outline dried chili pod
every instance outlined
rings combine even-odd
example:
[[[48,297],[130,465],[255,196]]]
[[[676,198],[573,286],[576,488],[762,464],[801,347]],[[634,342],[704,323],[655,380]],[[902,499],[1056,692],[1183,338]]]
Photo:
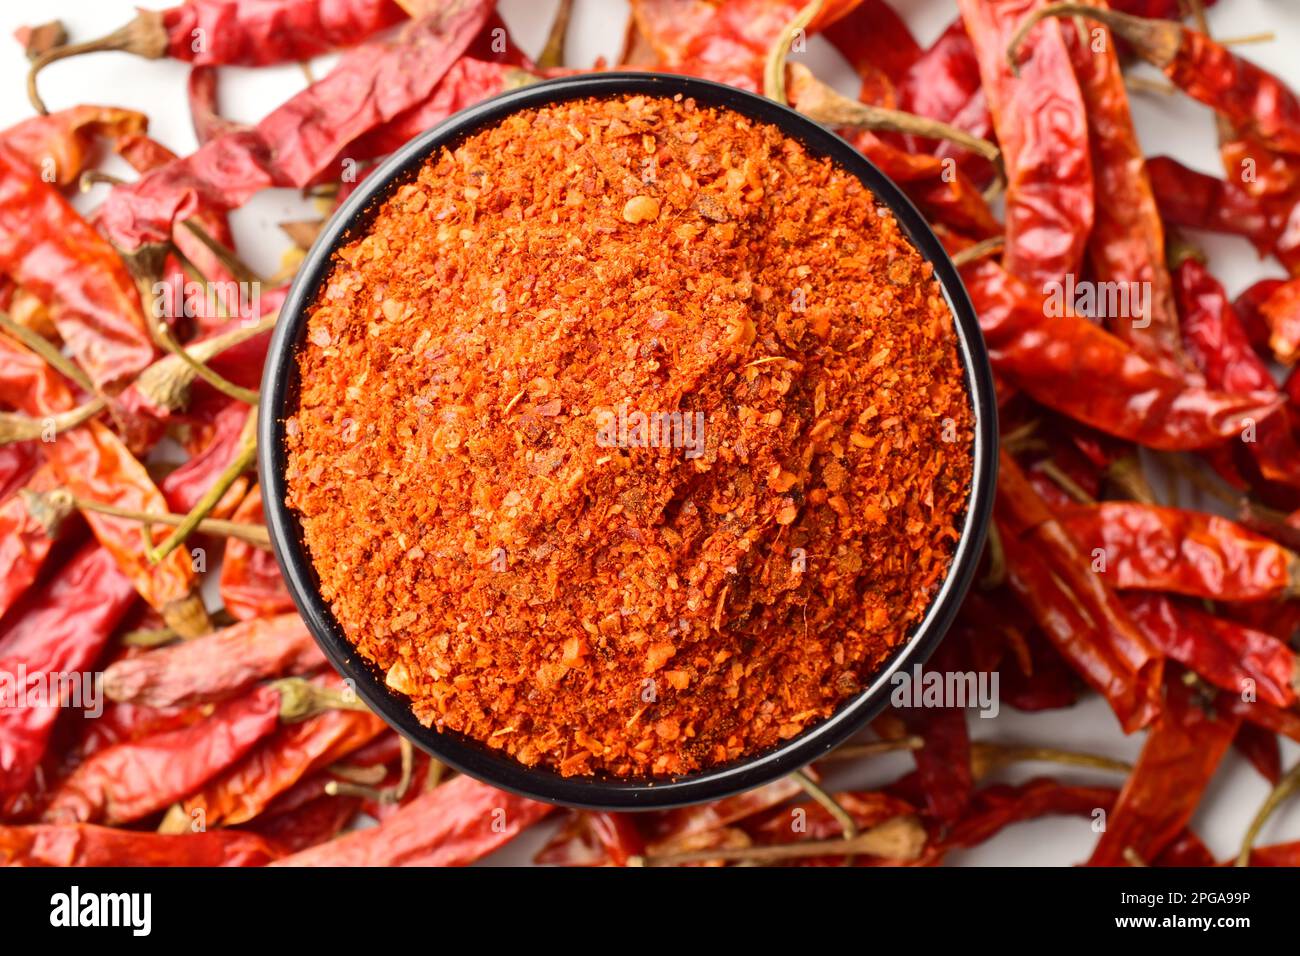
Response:
[[[219,831],[170,836],[86,824],[64,825],[39,824],[26,826],[0,826],[0,864],[9,865],[54,867],[215,866],[263,866],[281,855],[262,836],[238,831]]]
[[[38,112],[47,112],[37,92],[36,79],[41,70],[54,62],[84,54],[106,51],[125,52],[148,59],[172,58],[200,65],[230,65],[257,66],[308,59],[338,47],[351,45],[403,19],[405,14],[393,0],[283,0],[269,5],[261,0],[189,0],[184,4],[162,10],[140,10],[132,21],[104,37],[90,41],[54,47],[33,61],[28,78],[28,95]]]
[[[104,677],[106,695],[113,701],[157,707],[186,706],[218,700],[243,692],[259,680],[312,672],[325,666],[325,660],[297,613],[242,622],[195,639],[124,658],[107,667]]]

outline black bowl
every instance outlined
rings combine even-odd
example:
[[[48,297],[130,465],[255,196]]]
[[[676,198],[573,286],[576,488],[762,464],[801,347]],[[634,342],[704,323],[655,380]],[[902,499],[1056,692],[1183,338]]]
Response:
[[[956,270],[926,222],[896,185],[844,140],[776,102],[718,83],[672,75],[632,73],[602,73],[552,80],[509,92],[465,110],[411,141],[368,176],[323,229],[300,270],[284,304],[271,344],[263,377],[258,456],[266,518],[277,559],[299,610],[327,657],[377,715],[417,745],[454,768],[493,785],[532,798],[577,807],[622,810],[679,806],[721,798],[774,780],[815,760],[852,736],[887,705],[894,673],[927,660],[947,631],[970,584],[981,553],[994,492],[997,455],[996,406],[990,368],[978,321]],[[298,386],[295,353],[306,331],[306,313],[330,269],[333,250],[365,231],[375,210],[392,189],[414,177],[430,152],[457,142],[519,110],[572,99],[637,94],[667,97],[682,94],[704,105],[726,108],[781,129],[816,155],[826,156],[857,176],[892,212],[923,257],[931,262],[952,311],[976,425],[973,446],[973,480],[962,532],[948,573],[921,623],[865,689],[825,720],[775,748],[739,762],[674,778],[564,777],[546,768],[530,768],[463,735],[426,728],[414,717],[407,699],[387,689],[383,674],[358,655],[319,592],[317,575],[305,549],[298,517],[286,506],[284,414],[295,405]]]

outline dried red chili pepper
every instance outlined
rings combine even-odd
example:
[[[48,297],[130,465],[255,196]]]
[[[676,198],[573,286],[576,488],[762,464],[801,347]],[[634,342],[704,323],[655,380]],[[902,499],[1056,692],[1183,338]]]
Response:
[[[1130,614],[1161,652],[1195,672],[1210,683],[1234,694],[1250,693],[1266,703],[1282,707],[1290,707],[1296,701],[1297,657],[1288,646],[1271,635],[1207,613],[1187,604],[1157,595],[1130,595],[1124,600]]]
[[[243,621],[294,611],[295,605],[285,585],[273,552],[232,538],[227,542],[220,577],[220,592],[225,609],[237,619]],[[264,524],[260,486],[255,483],[232,516],[232,520],[246,524]]]
[[[41,818],[46,822],[124,824],[148,816],[189,795],[246,754],[280,724],[281,696],[274,688],[261,687],[246,696],[219,705],[208,718],[184,727],[101,750],[80,765],[54,789]]]
[[[1040,0],[958,0],[963,20],[976,50],[985,92],[992,114],[1007,173],[1005,262],[1009,271],[1034,289],[1079,271],[1094,216],[1094,190],[1086,108],[1059,24],[1051,22],[1030,36],[1020,77],[1013,75],[1006,59],[1006,47],[1018,23]]]
[[[1234,311],[1242,329],[1251,346],[1259,353],[1265,353],[1268,347],[1269,332],[1267,324],[1259,309],[1286,280],[1275,278],[1265,278],[1254,283],[1239,294],[1233,302]]]
[[[1,618],[32,585],[50,553],[62,516],[50,515],[43,521],[29,509],[29,499],[26,494],[19,494],[0,504],[0,616]],[[39,495],[57,486],[51,467],[47,465],[35,471],[25,486],[24,492]]]
[[[1159,856],[1186,827],[1240,724],[1239,717],[1221,712],[1217,717],[1206,711],[1194,692],[1172,673],[1165,683],[1165,701],[1160,717],[1150,731],[1131,775],[1126,782],[1088,864],[1096,866],[1126,866],[1133,853],[1148,862]]]
[[[62,195],[16,152],[0,144],[0,271],[47,303],[60,334],[72,357],[88,374],[98,388],[113,388],[141,371],[156,354],[145,325],[135,286],[121,259],[76,212]]]
[[[39,112],[46,112],[36,90],[36,74],[53,62],[82,54],[103,51],[122,51],[148,59],[170,58],[201,65],[230,65],[257,66],[308,59],[339,47],[352,45],[406,17],[394,0],[279,0],[273,4],[257,0],[188,0],[184,4],[163,10],[140,10],[134,20],[101,39],[56,47],[36,59],[29,74],[29,95]]]
[[[276,865],[295,866],[461,866],[474,862],[502,846],[553,810],[552,806],[501,792],[462,775],[421,795],[376,827],[355,831],[329,843],[283,858]]]
[[[356,817],[361,807],[361,799],[350,796],[320,796],[292,809],[255,819],[242,827],[243,831],[255,833],[286,854],[296,853],[332,840],[346,829]]]
[[[41,443],[41,449],[64,487],[77,498],[137,512],[158,513],[167,511],[164,499],[141,464],[114,433],[98,422],[92,421],[57,436],[55,441]],[[87,511],[85,517],[100,543],[113,554],[123,571],[130,576],[141,596],[164,615],[168,624],[189,637],[205,632],[210,624],[195,588],[195,573],[189,554],[179,549],[157,564],[150,564],[145,555],[146,540],[140,522]],[[0,401],[8,401],[32,415],[42,416],[73,407],[71,393],[43,361],[13,341],[0,336],[0,357],[4,360],[5,374],[0,376]]]
[[[995,369],[1037,401],[1101,431],[1154,448],[1184,450],[1217,446],[1224,438],[1239,437],[1247,423],[1261,419],[1282,405],[1277,395],[1232,395],[1191,385],[1150,365],[1120,340],[1080,316],[1046,317],[1039,301],[1017,280],[993,262],[983,261],[963,269],[963,279],[977,311]]]
[[[904,20],[884,0],[864,0],[826,29],[825,36],[849,62],[867,86],[874,85],[875,77],[883,76],[888,83],[897,84],[921,58],[923,52]],[[882,101],[875,96],[865,95],[863,101],[893,107],[898,103]]]
[[[90,154],[96,139],[101,137],[116,140],[144,133],[149,121],[144,114],[130,110],[108,107],[82,105],[47,115],[30,118],[0,132],[0,142],[40,172],[47,182],[61,187],[75,184],[90,162]]]
[[[8,865],[57,867],[214,866],[262,866],[274,860],[279,854],[259,835],[235,831],[220,831],[170,836],[85,824],[43,825],[0,826],[0,863]]]
[[[1210,273],[1203,261],[1195,255],[1185,255],[1176,267],[1173,274],[1185,342],[1211,387],[1238,394],[1276,390],[1276,386],[1267,366],[1256,353],[1233,305],[1222,286]]]
[[[1165,847],[1155,859],[1150,862],[1152,866],[1167,867],[1215,866],[1216,860],[1198,836],[1189,829],[1185,829],[1182,833]]]
[[[1095,203],[1094,225],[1087,242],[1089,260],[1098,280],[1146,290],[1146,310],[1129,315],[1106,316],[1108,328],[1158,368],[1170,374],[1194,377],[1194,367],[1184,352],[1170,274],[1166,266],[1164,231],[1130,112],[1127,93],[1117,53],[1108,35],[1099,41],[1073,22],[1061,25],[1087,113]]]
[[[533,862],[543,865],[584,866],[626,866],[630,858],[646,853],[644,839],[633,815],[624,813],[573,811],[549,841],[533,858]]]
[[[1281,80],[1259,67],[1239,57],[1204,34],[1175,21],[1147,19],[1085,3],[1057,3],[1037,11],[1022,26],[1022,31],[1032,29],[1041,17],[1083,16],[1103,23],[1144,60],[1162,70],[1176,86],[1217,111],[1239,131],[1246,133],[1268,148],[1286,153],[1300,153],[1300,101]]]
[[[1222,180],[1191,169],[1163,155],[1147,160],[1147,168],[1162,216],[1168,224],[1246,237],[1262,254],[1273,253],[1292,275],[1300,274],[1300,203],[1293,197],[1261,198],[1253,196],[1234,180]]]
[[[219,700],[245,691],[257,681],[269,678],[310,673],[326,665],[324,658],[297,613],[271,618],[242,622],[198,638],[128,657],[111,664],[103,674],[106,695],[114,701],[157,707],[185,706]]]
[[[1300,557],[1271,540],[1246,529],[1231,520],[1216,515],[1137,503],[1116,501],[1092,505],[1075,505],[1056,511],[1062,523],[1081,549],[1091,556],[1093,566],[1114,588],[1164,591],[1218,600],[1241,601],[1278,599],[1300,594]]]
[[[1250,866],[1277,867],[1295,867],[1300,866],[1300,841],[1262,847],[1252,847],[1249,863]]]
[[[220,136],[246,129],[245,125],[222,118],[218,111],[218,71],[212,66],[194,66],[190,72],[187,87],[187,94],[192,124],[198,144],[203,145]]]
[[[1118,794],[1113,788],[1064,785],[1049,778],[1035,778],[1020,785],[994,784],[976,790],[965,816],[950,829],[937,846],[940,855],[952,849],[974,847],[986,842],[1007,826],[1048,815],[1066,815],[1098,818],[1098,811],[1109,812]]]
[[[216,777],[177,806],[164,823],[165,832],[177,832],[199,818],[208,827],[236,825],[252,819],[264,810],[273,799],[313,772],[335,762],[373,739],[385,730],[386,725],[370,712],[338,710],[325,713],[302,722],[282,727],[239,762]]]
[[[1260,307],[1260,313],[1270,329],[1269,345],[1277,360],[1285,364],[1293,364],[1300,356],[1300,278],[1281,284]]]
[[[84,673],[94,665],[117,623],[136,598],[130,581],[120,573],[111,555],[93,543],[79,550],[35,596],[6,617],[0,629],[0,672],[16,683],[23,672],[47,690],[51,677]],[[40,704],[26,698],[26,687],[9,687],[7,693],[22,696],[21,705],[0,707],[0,815],[21,811],[21,797],[39,763],[60,708],[57,700]]]
[[[144,244],[166,242],[174,225],[203,208],[233,210],[260,190],[274,186],[307,186],[324,172],[349,143],[415,105],[424,102],[485,22],[492,5],[484,0],[452,0],[406,28],[398,41],[363,45],[347,53],[330,73],[273,111],[250,130],[221,135],[187,157],[150,172],[136,182],[113,188],[102,208],[101,223],[113,243],[131,252]]]
[[[1242,722],[1233,741],[1233,748],[1248,760],[1270,784],[1276,785],[1282,776],[1282,762],[1279,738],[1276,734],[1264,728],[1248,722]]]
[[[1089,562],[1030,485],[1014,460],[1004,452],[1001,457],[996,515],[1006,559],[1010,585],[1063,656],[1087,682],[1107,698],[1126,732],[1145,726],[1158,716],[1162,658],[1100,577],[1089,571]]]

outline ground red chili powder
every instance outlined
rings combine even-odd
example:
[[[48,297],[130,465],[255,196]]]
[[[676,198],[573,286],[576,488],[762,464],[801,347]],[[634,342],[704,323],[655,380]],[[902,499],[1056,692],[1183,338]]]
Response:
[[[858,691],[922,616],[948,568],[968,497],[972,419],[950,315],[939,286],[888,210],[854,177],[768,126],[690,101],[640,97],[563,104],[522,112],[434,157],[382,205],[368,235],[342,248],[309,318],[298,410],[287,422],[289,503],[299,513],[324,596],[359,653],[379,666],[425,724],[466,734],[518,759],[571,774],[677,775],[751,755],[804,731]]]

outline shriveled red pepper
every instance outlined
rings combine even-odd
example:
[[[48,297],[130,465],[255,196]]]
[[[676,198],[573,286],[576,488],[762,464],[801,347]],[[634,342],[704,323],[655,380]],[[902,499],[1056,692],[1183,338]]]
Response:
[[[1300,594],[1300,556],[1226,518],[1206,513],[1131,502],[1112,501],[1094,505],[1074,505],[1057,511],[1063,525],[1113,588],[1162,591],[1229,601],[1280,599]]]
[[[41,449],[64,487],[78,498],[139,512],[154,513],[166,511],[165,501],[144,467],[110,429],[94,420],[58,435],[55,441],[41,443]],[[146,539],[140,522],[87,511],[84,516],[100,543],[114,555],[123,571],[131,577],[142,597],[163,614],[169,624],[188,637],[205,632],[210,625],[197,593],[195,575],[189,554],[180,548],[155,565],[148,562],[145,553]],[[0,401],[14,404],[30,415],[42,416],[71,408],[74,402],[67,387],[40,358],[11,340],[0,336],[0,356],[6,372],[0,376]]]
[[[198,789],[245,754],[279,725],[281,697],[272,687],[262,687],[243,697],[219,705],[208,718],[185,727],[108,748],[85,761],[55,788],[41,817],[49,823],[102,823],[115,826],[131,822],[161,810]]]
[[[1268,348],[1269,331],[1267,323],[1260,311],[1263,305],[1280,286],[1284,284],[1285,280],[1276,278],[1266,278],[1257,281],[1241,292],[1233,302],[1234,310],[1243,331],[1250,345],[1259,353],[1264,353]]]
[[[1300,279],[1293,279],[1279,286],[1260,307],[1260,313],[1265,320],[1270,331],[1269,345],[1275,358],[1280,362],[1291,365],[1300,357]]]
[[[1294,196],[1258,197],[1252,195],[1236,180],[1222,180],[1191,169],[1168,157],[1160,156],[1147,160],[1147,168],[1162,216],[1168,224],[1240,236],[1248,239],[1262,254],[1271,253],[1294,275],[1300,274],[1300,204]]]
[[[220,578],[220,592],[225,609],[238,620],[246,621],[294,611],[295,605],[285,585],[274,555],[270,551],[236,539],[227,541]],[[246,524],[264,524],[260,486],[254,484],[232,516],[232,520]]]
[[[254,818],[279,795],[313,772],[341,759],[382,733],[387,727],[379,718],[368,712],[335,710],[313,717],[303,722],[282,727],[239,762],[210,781],[203,789],[184,800],[173,815],[177,826],[189,826],[191,821],[201,818],[206,827],[237,825]]]
[[[1237,716],[1221,712],[1215,716],[1204,709],[1194,692],[1172,673],[1166,683],[1162,714],[1149,733],[1134,769],[1124,786],[1088,864],[1096,866],[1128,866],[1133,854],[1146,863],[1156,858],[1185,829],[1240,724]]]
[[[1272,785],[1276,785],[1282,776],[1282,762],[1279,738],[1275,733],[1243,720],[1233,741],[1233,748],[1248,760],[1263,777]]]
[[[1152,642],[1168,657],[1179,662],[1212,684],[1238,696],[1250,692],[1266,703],[1288,708],[1296,702],[1297,664],[1296,655],[1287,645],[1271,635],[1207,613],[1186,604],[1158,595],[1130,595],[1124,601],[1129,613]]]
[[[376,827],[355,831],[331,842],[279,860],[276,865],[293,866],[460,866],[470,864],[499,848],[555,809],[551,806],[497,790],[462,775],[426,792]]]
[[[357,816],[362,800],[352,796],[320,796],[290,810],[258,818],[243,826],[242,830],[260,835],[279,850],[289,854],[296,853],[332,840],[347,828]]]
[[[80,105],[48,115],[32,117],[0,132],[0,141],[45,176],[46,181],[62,187],[74,184],[89,164],[96,139],[101,137],[116,140],[144,133],[148,125],[147,116],[135,111],[111,107]]]
[[[0,618],[30,589],[49,554],[58,530],[59,516],[51,515],[45,522],[31,511],[28,495],[45,493],[57,485],[51,466],[46,465],[36,471],[28,481],[23,493],[10,498],[0,505]]]
[[[1028,39],[1020,75],[1013,75],[1005,54],[1013,32],[1028,12],[1042,5],[1040,0],[959,0],[958,7],[977,54],[985,92],[992,114],[1007,173],[1005,262],[1008,270],[1035,290],[1079,271],[1094,217],[1094,192],[1092,162],[1088,146],[1087,111],[1059,24],[1047,23]]]
[[[1175,21],[1148,19],[1083,3],[1056,3],[1046,10],[1043,15],[1064,17],[1083,16],[1102,22],[1127,44],[1137,56],[1160,69],[1181,90],[1215,110],[1236,128],[1270,149],[1285,153],[1300,154],[1300,99],[1276,76],[1236,55],[1204,34]]]
[[[1066,815],[1096,818],[1097,812],[1109,812],[1118,794],[1113,788],[1064,785],[1050,778],[1035,778],[1020,785],[995,784],[983,787],[974,793],[970,806],[963,818],[944,836],[938,847],[940,853],[957,848],[971,848],[986,842],[1009,825],[1050,815]]]
[[[394,0],[279,0],[270,4],[264,0],[188,0],[183,4],[162,10],[140,10],[132,21],[101,39],[53,48],[33,62],[28,89],[38,111],[45,112],[35,86],[36,74],[51,63],[76,55],[104,51],[121,51],[149,59],[170,58],[201,65],[257,66],[308,59],[339,47],[352,45],[406,17]]]
[[[222,118],[218,111],[217,69],[210,66],[196,66],[191,69],[187,86],[187,96],[190,108],[191,120],[197,141],[202,145],[222,135],[243,129],[244,125]]]
[[[50,305],[53,320],[71,356],[100,388],[118,388],[152,361],[156,351],[147,331],[136,288],[122,260],[52,185],[42,180],[39,171],[11,149],[0,144],[0,271]]]
[[[584,866],[626,865],[631,857],[645,854],[644,838],[637,824],[635,815],[623,813],[594,811],[573,811],[554,835],[534,857],[533,862],[543,865]]]
[[[1105,36],[1100,43],[1081,27],[1069,21],[1061,25],[1087,112],[1095,199],[1095,220],[1087,245],[1089,260],[1098,280],[1148,290],[1146,313],[1107,317],[1107,327],[1160,370],[1173,375],[1194,375],[1194,367],[1184,352],[1170,274],[1166,266],[1164,231],[1129,108],[1128,97],[1115,45]],[[1103,9],[1105,0],[1095,0]]]
[[[0,865],[62,867],[260,866],[268,864],[280,855],[266,840],[255,834],[236,831],[219,831],[171,836],[85,824],[61,825],[40,824],[25,826],[0,826]]]
[[[136,598],[130,581],[120,573],[111,555],[99,546],[91,543],[74,555],[30,602],[24,603],[20,614],[7,615],[0,630],[0,671],[16,681],[22,672],[45,688],[52,676],[87,673],[102,652],[116,625]],[[40,705],[26,697],[26,688],[9,688],[20,697],[19,706],[0,706],[0,815],[20,811],[24,793],[40,761],[60,708],[58,700]]]
[[[174,225],[202,208],[232,210],[263,189],[275,186],[306,187],[329,168],[351,142],[415,105],[424,102],[485,22],[493,4],[482,0],[451,0],[406,28],[398,41],[365,44],[347,53],[330,73],[273,111],[250,130],[229,133],[212,140],[196,152],[111,191],[102,208],[101,222],[109,238],[123,250],[134,251],[144,244],[166,242]]]
[[[104,674],[105,694],[114,701],[163,708],[211,702],[244,692],[256,682],[275,677],[308,674],[325,666],[325,660],[300,617],[294,613],[271,618],[242,622],[197,638],[127,657],[109,665]]]
[[[1062,655],[1087,682],[1106,697],[1127,732],[1147,725],[1158,716],[1162,659],[1159,652],[1135,624],[1120,601],[1090,568],[1090,563],[1031,486],[1014,460],[1004,452],[1001,457],[997,502],[997,517],[1011,586]]]
[[[1238,394],[1273,391],[1276,386],[1267,366],[1256,353],[1234,306],[1223,287],[1210,273],[1203,261],[1195,255],[1185,255],[1174,270],[1175,291],[1182,320],[1182,334],[1188,347],[1211,387]]]
[[[1218,445],[1224,438],[1239,437],[1249,421],[1258,421],[1282,405],[1277,395],[1233,395],[1188,384],[1185,380],[1159,371],[1119,339],[1084,318],[1068,315],[1047,319],[1039,301],[1025,286],[995,263],[984,260],[963,270],[963,278],[978,314],[995,370],[1037,401],[1101,431],[1151,447],[1169,450],[1188,450]]]

